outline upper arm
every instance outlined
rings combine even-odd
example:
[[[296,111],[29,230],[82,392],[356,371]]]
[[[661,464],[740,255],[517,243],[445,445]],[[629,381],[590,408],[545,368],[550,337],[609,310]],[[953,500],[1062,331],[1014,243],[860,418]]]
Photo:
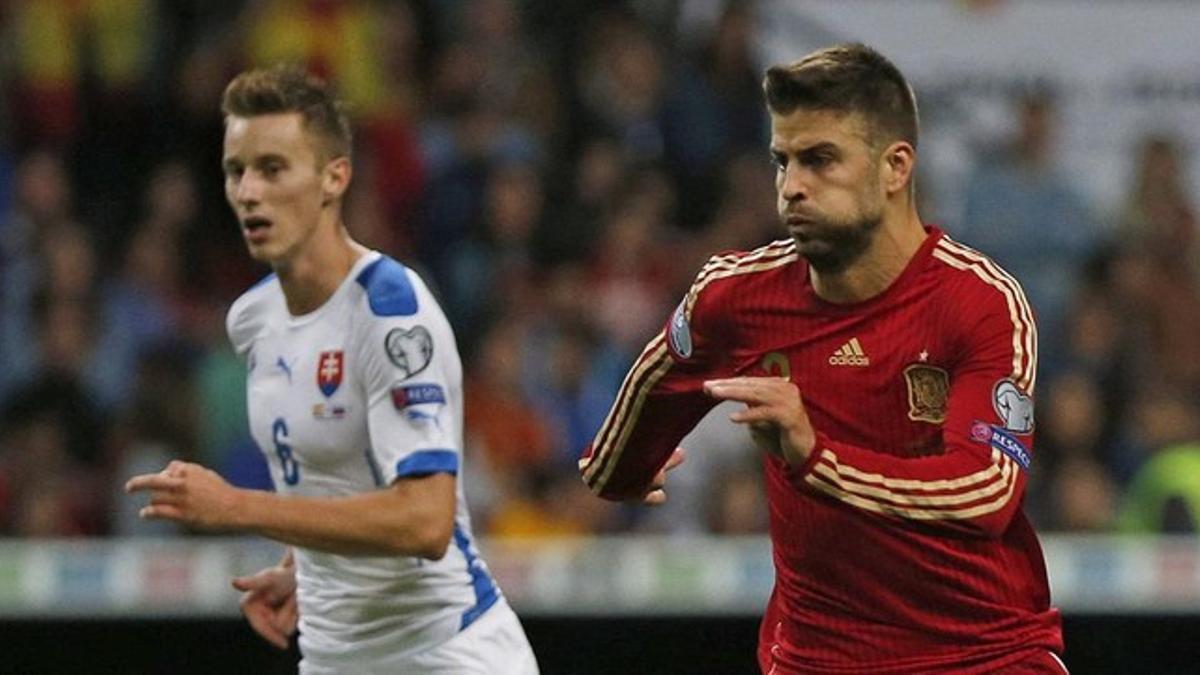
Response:
[[[391,484],[400,478],[419,478],[435,474],[457,475],[460,467],[462,423],[461,366],[454,337],[444,316],[416,275],[400,267],[390,273],[407,275],[393,282],[410,284],[413,302],[393,311],[377,306],[371,307],[357,346],[365,391],[371,451],[382,484]]]
[[[983,310],[978,321],[963,329],[961,356],[952,373],[948,414],[942,433],[947,443],[971,443],[990,446],[1013,460],[1023,470],[1029,469],[1034,431],[1034,395],[1037,367],[1037,328],[1032,309],[1017,282],[993,264],[991,268],[979,267],[980,280],[986,282],[968,303]]]
[[[708,296],[701,295],[715,266],[710,261],[672,314],[661,332],[651,339],[628,373],[606,418],[580,463],[585,483],[600,496],[615,499],[639,498],[646,486],[667,461],[677,444],[716,403],[702,391],[703,381],[713,375],[723,362],[724,354],[718,343]]]
[[[424,530],[417,539],[427,543],[432,549],[424,552],[425,557],[433,559],[440,558],[449,542],[454,527],[457,499],[456,477],[452,474],[444,472],[431,473],[398,477],[386,490],[397,501],[393,512],[408,514],[407,521]]]

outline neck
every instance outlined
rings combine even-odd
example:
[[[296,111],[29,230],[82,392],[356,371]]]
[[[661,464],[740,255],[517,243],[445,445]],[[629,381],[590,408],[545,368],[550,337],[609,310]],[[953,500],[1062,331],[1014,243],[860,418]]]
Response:
[[[350,238],[344,226],[339,221],[335,227],[320,227],[296,255],[273,265],[274,270],[279,278],[289,312],[293,315],[302,315],[314,311],[324,304],[338,288],[359,258],[368,250]]]
[[[926,233],[914,206],[908,206],[906,210],[890,217],[886,214],[867,250],[855,261],[845,269],[834,273],[822,273],[810,266],[810,272],[814,291],[823,300],[838,304],[849,304],[867,300],[883,292],[898,278],[924,241]]]

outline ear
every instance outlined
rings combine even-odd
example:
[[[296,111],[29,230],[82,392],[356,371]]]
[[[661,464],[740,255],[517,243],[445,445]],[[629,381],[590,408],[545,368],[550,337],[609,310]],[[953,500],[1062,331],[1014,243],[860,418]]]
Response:
[[[321,180],[322,186],[322,206],[328,205],[341,198],[349,186],[352,174],[352,170],[349,158],[345,156],[341,156],[328,161],[323,168]]]
[[[888,196],[900,192],[906,192],[911,184],[915,169],[916,153],[912,145],[904,141],[897,141],[886,148],[883,154],[881,168],[883,182]]]

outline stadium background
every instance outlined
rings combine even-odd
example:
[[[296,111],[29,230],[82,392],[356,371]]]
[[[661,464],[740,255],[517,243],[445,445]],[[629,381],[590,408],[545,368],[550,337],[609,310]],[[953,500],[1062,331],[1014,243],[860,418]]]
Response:
[[[1022,279],[1041,316],[1037,459],[1025,507],[1044,536],[1055,598],[1066,616],[1068,663],[1077,672],[1200,673],[1200,324],[1200,245],[1194,199],[1200,182],[1189,161],[1200,136],[1200,9],[1180,2],[961,0],[724,3],[717,0],[576,1],[122,0],[11,0],[0,5],[0,535],[0,643],[12,672],[286,672],[297,655],[273,653],[239,621],[228,575],[252,570],[279,554],[270,543],[202,535],[135,519],[138,502],[119,494],[124,478],[179,456],[206,463],[241,485],[266,487],[270,480],[245,430],[241,369],[223,336],[223,310],[264,271],[248,261],[221,192],[219,95],[229,76],[248,65],[291,59],[338,81],[357,124],[356,173],[346,219],[357,238],[416,267],[433,282],[459,334],[468,389],[467,496],[490,565],[525,621],[546,673],[750,672],[758,611],[771,584],[757,459],[717,413],[686,443],[692,455],[673,481],[669,506],[655,511],[608,505],[586,494],[574,460],[602,418],[629,361],[667,316],[707,254],[778,238],[758,81],[763,67],[835,41],[861,39],[890,54],[913,81],[922,109],[920,197],[923,218],[992,254]]]

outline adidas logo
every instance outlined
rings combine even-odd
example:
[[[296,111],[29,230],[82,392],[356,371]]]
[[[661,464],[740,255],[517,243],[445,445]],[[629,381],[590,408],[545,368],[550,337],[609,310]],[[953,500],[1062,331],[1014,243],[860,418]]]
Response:
[[[830,365],[841,366],[869,366],[870,360],[863,350],[857,338],[853,338],[841,346],[828,360]]]

